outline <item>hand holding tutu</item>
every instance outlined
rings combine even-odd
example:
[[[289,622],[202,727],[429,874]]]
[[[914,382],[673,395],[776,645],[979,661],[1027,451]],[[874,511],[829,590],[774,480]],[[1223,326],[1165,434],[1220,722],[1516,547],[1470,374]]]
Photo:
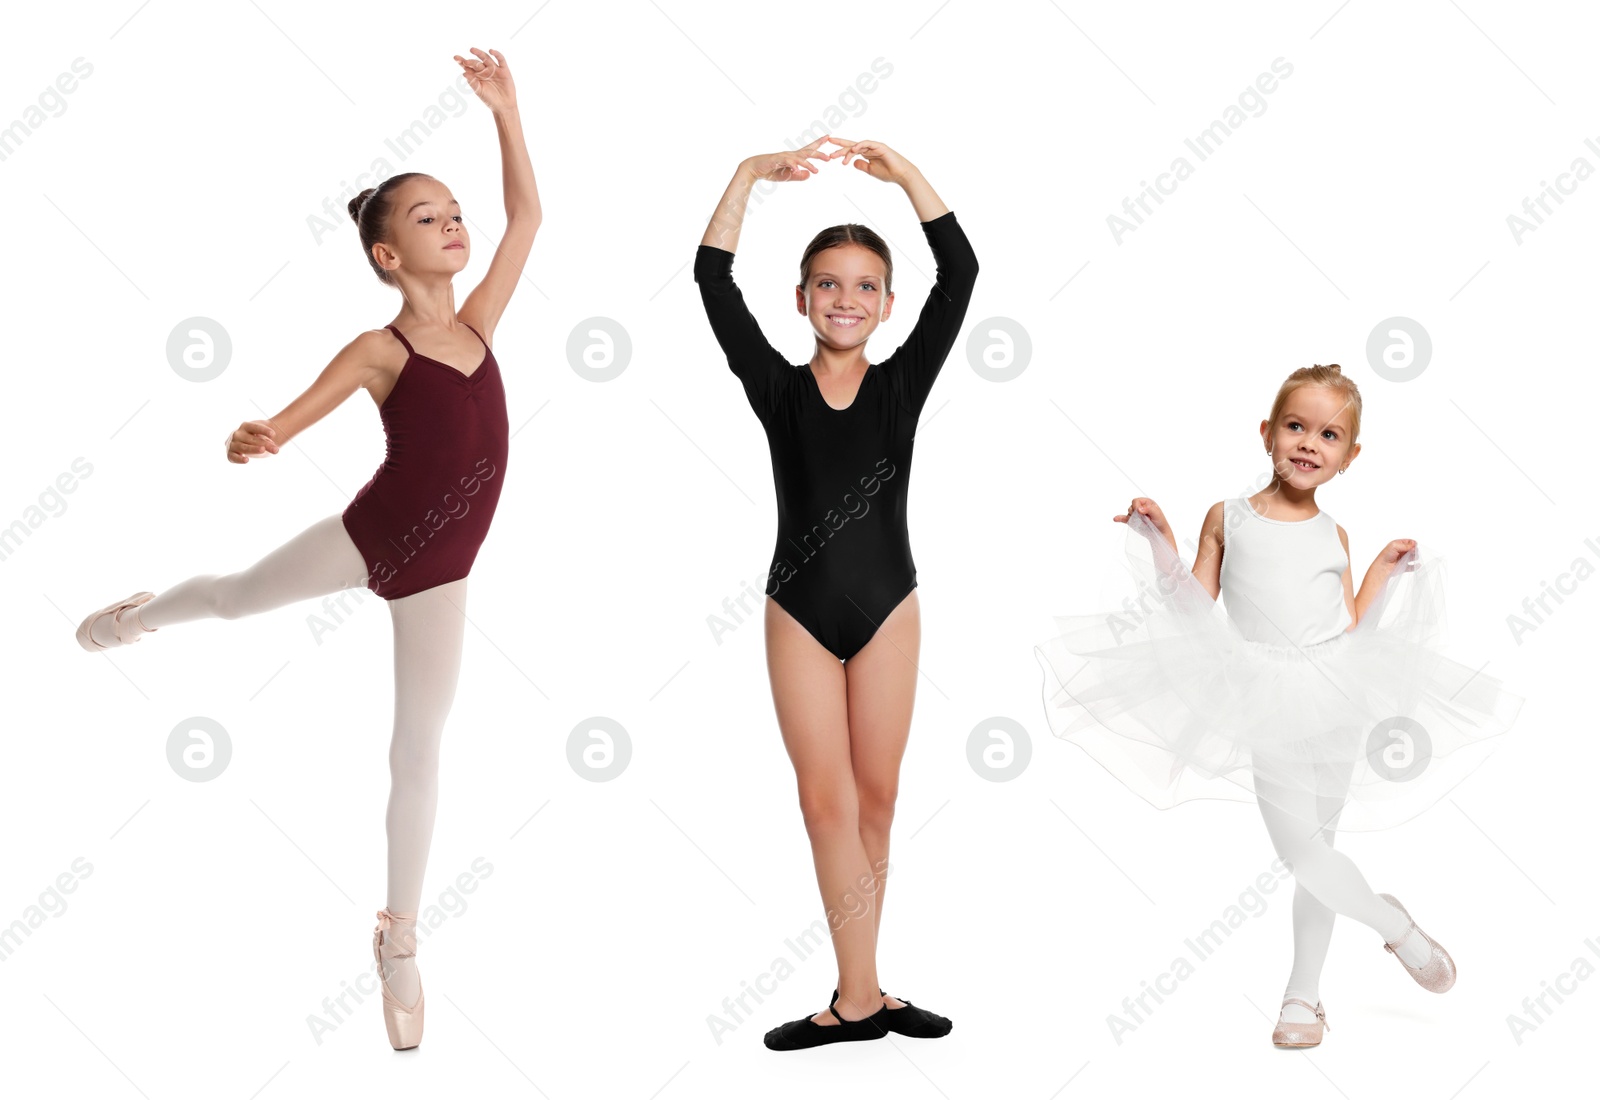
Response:
[[[1398,539],[1392,541],[1383,548],[1373,562],[1373,567],[1383,569],[1387,572],[1392,571],[1399,565],[1401,572],[1411,572],[1417,568],[1418,555],[1416,539]]]
[[[1146,519],[1146,523],[1131,523],[1132,528],[1149,537],[1153,534],[1158,534],[1176,549],[1176,539],[1160,506],[1150,498],[1136,497],[1131,501],[1127,512],[1113,517],[1114,522],[1129,523],[1131,518],[1136,515]]]

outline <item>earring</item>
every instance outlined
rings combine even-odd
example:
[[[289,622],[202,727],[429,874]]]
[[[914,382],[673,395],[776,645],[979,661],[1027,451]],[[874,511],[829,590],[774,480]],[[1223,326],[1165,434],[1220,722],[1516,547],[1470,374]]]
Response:
[[[1342,475],[1342,474],[1346,472],[1345,468],[1339,468],[1338,473]]]

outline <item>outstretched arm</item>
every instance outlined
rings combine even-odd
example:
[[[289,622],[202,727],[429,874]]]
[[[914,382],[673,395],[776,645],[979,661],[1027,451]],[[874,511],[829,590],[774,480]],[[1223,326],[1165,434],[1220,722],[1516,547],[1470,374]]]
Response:
[[[474,47],[475,61],[456,55],[474,92],[491,109],[499,138],[502,163],[502,185],[507,220],[506,229],[485,277],[468,296],[459,311],[460,318],[478,330],[487,342],[492,343],[492,334],[520,278],[542,219],[542,209],[523,132],[511,73],[503,55],[497,50],[483,51]]]
[[[355,392],[375,380],[377,365],[393,343],[393,338],[384,331],[367,331],[358,336],[338,352],[307,389],[280,412],[266,420],[244,422],[232,432],[227,442],[227,457],[230,462],[244,464],[251,458],[276,453],[293,438],[334,410]]]

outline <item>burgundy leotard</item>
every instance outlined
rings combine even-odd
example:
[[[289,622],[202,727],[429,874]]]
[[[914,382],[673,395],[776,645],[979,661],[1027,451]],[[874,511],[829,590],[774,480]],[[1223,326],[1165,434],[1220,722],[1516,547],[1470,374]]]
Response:
[[[409,353],[393,388],[379,408],[387,442],[386,459],[342,514],[343,524],[368,565],[367,587],[384,599],[396,599],[466,577],[487,534],[501,492],[508,451],[508,420],[503,385],[495,357],[485,342],[485,358],[472,375],[416,352],[395,326],[388,326]]]

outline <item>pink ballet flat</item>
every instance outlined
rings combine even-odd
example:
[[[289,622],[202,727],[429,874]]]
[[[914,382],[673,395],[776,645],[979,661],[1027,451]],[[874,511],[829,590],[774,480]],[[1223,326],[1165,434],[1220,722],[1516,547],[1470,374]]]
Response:
[[[153,598],[154,594],[148,591],[139,592],[96,611],[83,620],[76,632],[76,639],[81,648],[92,653],[114,647],[98,643],[91,634],[92,625],[100,617],[107,614],[112,615],[115,645],[125,645],[137,642],[143,633],[157,632],[153,629],[144,628],[134,622],[124,622],[121,615],[124,611],[141,606]]]
[[[1282,1005],[1297,1004],[1314,1013],[1318,1020],[1311,1023],[1288,1022],[1283,1019],[1281,1009],[1279,1020],[1272,1034],[1273,1045],[1281,1047],[1307,1047],[1319,1045],[1322,1040],[1326,1022],[1325,1013],[1320,1001],[1315,1006],[1300,998],[1286,998]]]
[[[381,983],[384,1020],[391,1046],[396,1050],[412,1049],[418,1046],[422,1037],[424,1016],[424,998],[420,983],[416,1003],[408,1008],[400,1004],[391,991],[387,979],[391,969],[384,960],[414,957],[416,916],[394,915],[387,907],[377,912],[378,924],[374,931],[373,948]],[[384,952],[380,948],[395,946],[396,937],[404,950]],[[401,926],[398,930],[387,935],[393,926]]]
[[[1378,894],[1380,898],[1397,908],[1410,922],[1410,927],[1401,937],[1392,943],[1386,942],[1384,948],[1394,954],[1417,983],[1431,992],[1442,993],[1450,989],[1456,981],[1456,969],[1452,959],[1445,949],[1412,921],[1408,912],[1391,894]],[[1421,968],[1413,968],[1400,957],[1395,947],[1412,933],[1420,934],[1431,948],[1431,957]]]

